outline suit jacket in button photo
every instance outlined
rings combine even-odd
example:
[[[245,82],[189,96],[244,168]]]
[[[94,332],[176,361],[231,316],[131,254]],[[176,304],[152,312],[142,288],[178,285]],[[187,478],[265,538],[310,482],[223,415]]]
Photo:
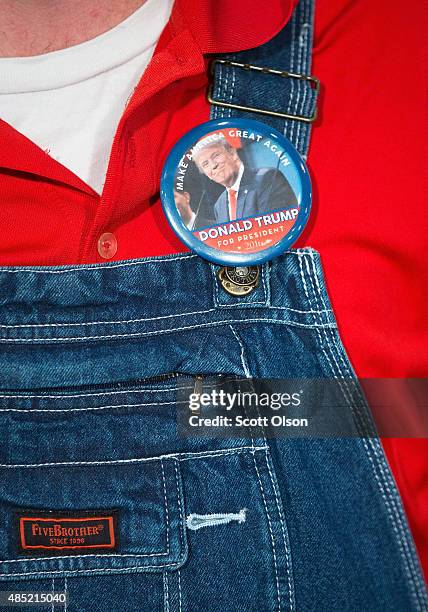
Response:
[[[265,168],[257,169],[245,168],[239,188],[237,200],[237,219],[265,214],[275,210],[297,205],[297,199],[288,181],[280,171],[273,168]],[[214,210],[217,223],[224,223],[229,222],[228,194],[226,188],[214,204]]]

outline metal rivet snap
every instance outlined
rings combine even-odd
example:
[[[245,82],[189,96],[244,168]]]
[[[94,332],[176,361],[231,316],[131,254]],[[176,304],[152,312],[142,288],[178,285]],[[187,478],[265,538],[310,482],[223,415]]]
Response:
[[[240,296],[247,295],[253,291],[259,285],[260,270],[258,266],[247,266],[237,267],[227,266],[221,268],[218,273],[218,277],[221,285],[224,290],[231,295],[236,296]]]

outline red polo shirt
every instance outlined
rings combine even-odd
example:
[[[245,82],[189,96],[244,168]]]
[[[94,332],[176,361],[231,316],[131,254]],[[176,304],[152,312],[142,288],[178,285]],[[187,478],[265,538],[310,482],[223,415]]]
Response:
[[[425,92],[419,84],[427,66],[424,24],[426,19],[424,2],[415,2],[408,11],[400,0],[317,0],[313,72],[322,82],[319,119],[314,127],[308,162],[314,186],[314,213],[297,246],[310,245],[321,252],[326,279],[344,343],[359,377],[423,377],[427,375],[428,351],[426,254],[428,227],[426,208],[426,146],[427,121]],[[166,222],[158,197],[160,170],[171,147],[185,132],[210,117],[205,95],[207,82],[204,54],[247,49],[267,41],[286,24],[295,1],[219,0],[178,0],[152,60],[122,116],[113,145],[104,190],[101,196],[12,127],[0,120],[0,265],[57,265],[104,261],[97,252],[98,237],[108,231],[117,238],[117,260],[167,254],[186,250]],[[383,442],[405,505],[421,558],[428,574],[428,452],[426,440],[387,439]]]

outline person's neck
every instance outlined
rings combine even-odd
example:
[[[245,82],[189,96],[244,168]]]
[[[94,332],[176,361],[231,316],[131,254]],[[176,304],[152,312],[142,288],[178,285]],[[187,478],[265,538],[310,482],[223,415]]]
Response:
[[[243,168],[243,163],[241,162],[238,167],[236,171],[233,175],[229,180],[227,184],[223,185],[228,189],[232,188],[236,182],[238,178],[240,173],[243,173],[244,167]]]
[[[120,23],[143,5],[146,0],[78,0],[0,0],[0,57],[25,57],[39,55],[73,46],[91,39],[107,31]]]

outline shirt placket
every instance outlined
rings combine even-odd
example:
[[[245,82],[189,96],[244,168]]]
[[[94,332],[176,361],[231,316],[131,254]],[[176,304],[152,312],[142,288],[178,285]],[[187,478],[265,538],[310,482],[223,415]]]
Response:
[[[154,109],[153,100],[159,92],[177,82],[192,76],[205,73],[205,62],[201,51],[197,46],[190,32],[186,30],[172,38],[169,45],[154,57],[136,89],[120,121],[113,143],[103,192],[92,224],[84,240],[82,255],[83,262],[94,260],[101,237],[106,234],[115,242],[114,231],[136,207],[149,206],[149,200],[159,191],[159,172],[162,143],[157,134],[163,133],[167,128],[168,117],[166,113],[163,121],[152,121],[150,115]],[[174,109],[174,97],[171,93],[169,112],[178,112],[180,108]],[[193,126],[183,125],[183,132]],[[164,109],[158,108],[160,116]],[[115,248],[107,253],[116,253]],[[189,124],[194,119],[189,116]]]

